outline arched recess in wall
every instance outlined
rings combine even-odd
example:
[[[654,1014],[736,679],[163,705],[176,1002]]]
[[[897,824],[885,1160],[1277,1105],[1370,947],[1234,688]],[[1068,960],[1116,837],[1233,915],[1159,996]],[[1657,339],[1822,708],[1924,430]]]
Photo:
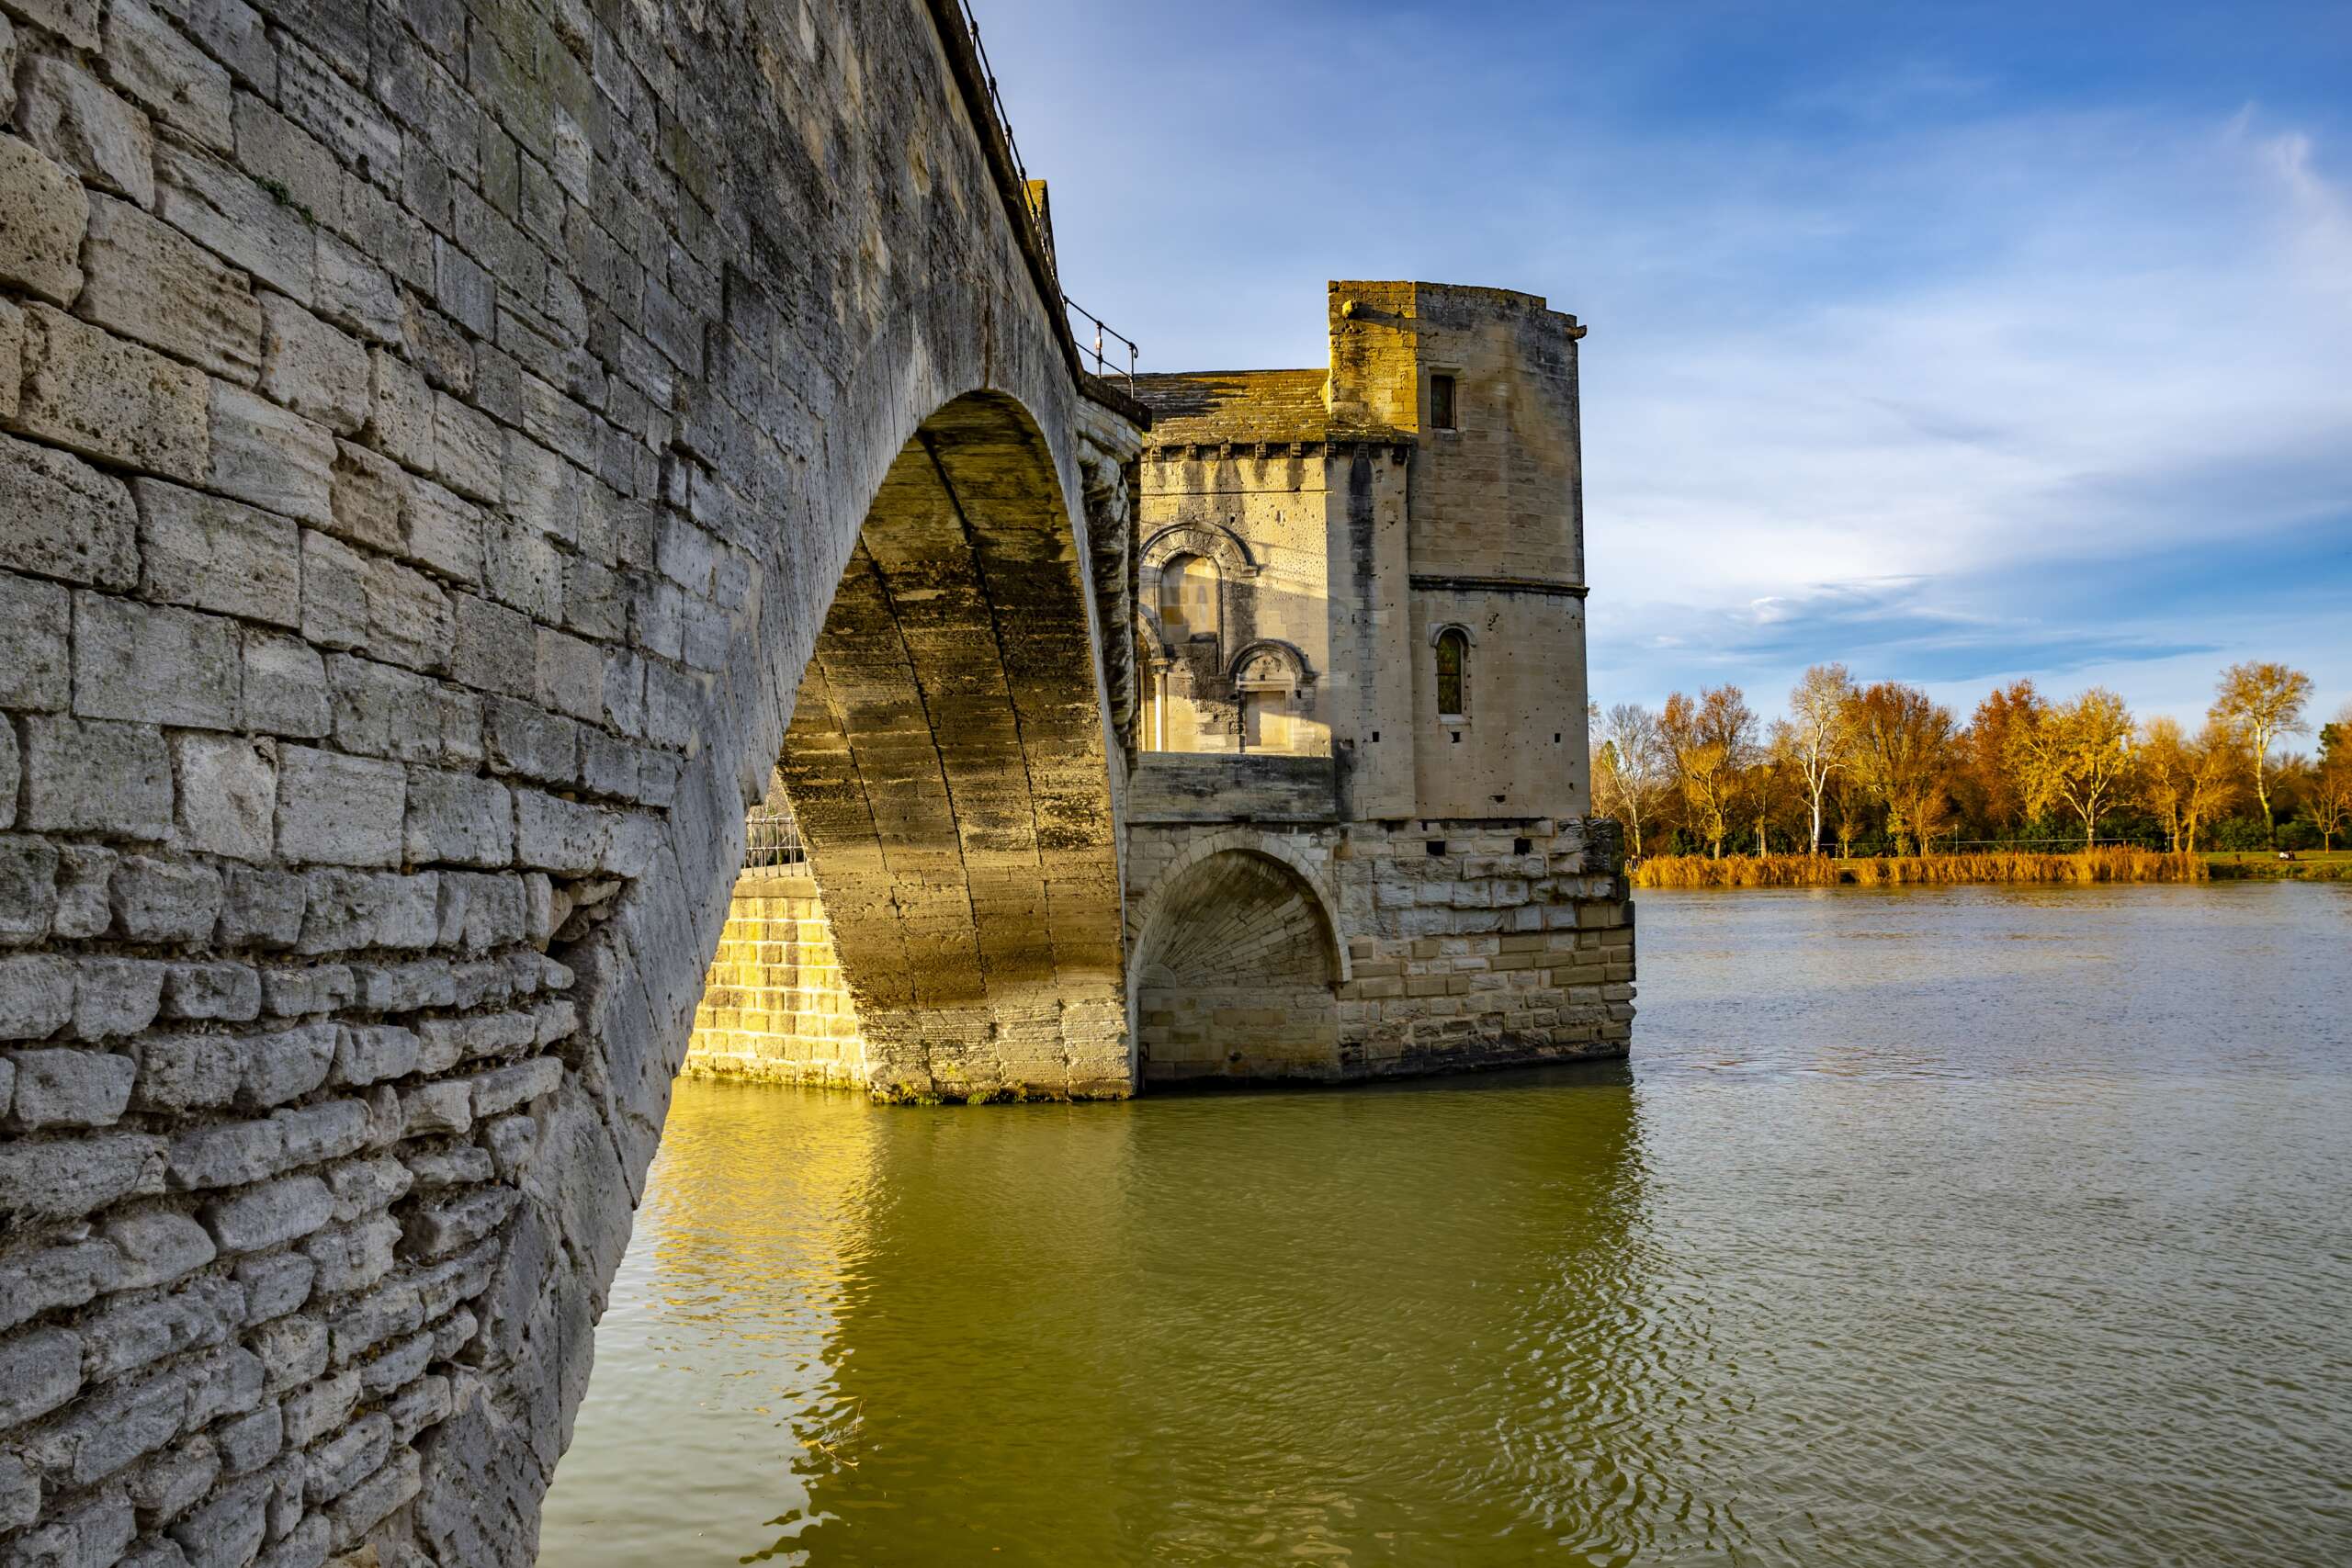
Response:
[[[1314,676],[1301,649],[1282,639],[1261,638],[1244,646],[1234,655],[1227,674],[1241,707],[1242,750],[1280,755],[1298,750],[1295,730],[1302,695],[1313,683]]]
[[[778,763],[860,1018],[872,1088],[888,1097],[1120,1094],[1128,1088],[1115,832],[1084,590],[1051,457],[1027,412],[1001,394],[973,393],[937,410],[902,447],[876,494],[803,675]]]
[[[1254,579],[1261,568],[1239,536],[1219,524],[1186,523],[1166,527],[1145,541],[1138,554],[1139,603],[1153,607],[1160,618],[1162,634],[1174,646],[1203,631],[1216,632],[1233,622],[1232,596],[1237,584]],[[1193,609],[1200,587],[1213,583],[1216,596],[1209,624],[1201,626]]]
[[[1256,848],[1233,846],[1210,850],[1170,869],[1147,896],[1138,913],[1133,959],[1140,1072],[1147,1082],[1210,1078],[1327,1077],[1339,1070],[1337,987],[1346,976],[1346,960],[1325,897],[1302,865]]]

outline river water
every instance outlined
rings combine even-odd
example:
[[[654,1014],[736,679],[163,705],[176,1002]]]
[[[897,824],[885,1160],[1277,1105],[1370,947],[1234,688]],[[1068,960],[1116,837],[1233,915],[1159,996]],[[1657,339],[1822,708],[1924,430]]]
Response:
[[[597,1344],[597,1367],[547,1508],[542,1562],[565,1568],[651,1564],[1604,1563],[2339,1564],[2352,1549],[2352,885],[2252,884],[2174,887],[1645,894],[1640,899],[1642,999],[1633,1065],[1346,1089],[1148,1098],[1124,1106],[877,1109],[847,1095],[684,1082]]]

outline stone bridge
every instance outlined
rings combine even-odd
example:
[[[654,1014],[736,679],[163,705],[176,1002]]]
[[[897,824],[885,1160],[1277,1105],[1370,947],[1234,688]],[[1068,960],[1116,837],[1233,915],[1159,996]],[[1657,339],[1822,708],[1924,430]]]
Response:
[[[904,1095],[1122,1094],[1134,1079],[1121,973],[1119,746],[1129,681],[1094,657],[1097,624],[1125,625],[1121,400],[1085,381],[1065,328],[1051,255],[953,0],[0,0],[0,1564],[525,1564],[741,862],[744,812],[781,767],[823,877],[836,939],[887,1086]],[[1117,520],[1090,561],[1089,502]]]

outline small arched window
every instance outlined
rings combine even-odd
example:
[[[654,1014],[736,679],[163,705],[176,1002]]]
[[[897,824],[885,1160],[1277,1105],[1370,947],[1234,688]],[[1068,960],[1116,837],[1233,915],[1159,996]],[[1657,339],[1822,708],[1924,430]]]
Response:
[[[1186,554],[1170,557],[1159,569],[1159,608],[1162,627],[1170,644],[1181,644],[1193,636],[1215,636],[1218,630],[1218,581],[1216,565],[1205,556]]]
[[[1468,643],[1466,634],[1457,628],[1448,628],[1439,634],[1435,641],[1435,663],[1438,711],[1442,717],[1460,717],[1465,715],[1465,682]]]

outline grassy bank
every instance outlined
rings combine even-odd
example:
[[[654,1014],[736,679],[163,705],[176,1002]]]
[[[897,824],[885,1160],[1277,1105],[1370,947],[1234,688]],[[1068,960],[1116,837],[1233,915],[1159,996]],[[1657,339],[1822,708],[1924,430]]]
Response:
[[[1836,886],[1929,886],[1996,883],[2056,884],[2199,881],[2208,876],[2208,857],[2123,848],[2106,848],[2070,853],[1996,852],[1852,859],[1803,856],[1655,857],[1645,861],[1630,874],[1636,887],[1683,888]]]
[[[2252,879],[2294,880],[2352,880],[2352,851],[2301,852],[2294,861],[2280,861],[2270,855],[2258,853],[2211,852],[2199,856],[2207,863],[2207,874],[2216,880]]]

